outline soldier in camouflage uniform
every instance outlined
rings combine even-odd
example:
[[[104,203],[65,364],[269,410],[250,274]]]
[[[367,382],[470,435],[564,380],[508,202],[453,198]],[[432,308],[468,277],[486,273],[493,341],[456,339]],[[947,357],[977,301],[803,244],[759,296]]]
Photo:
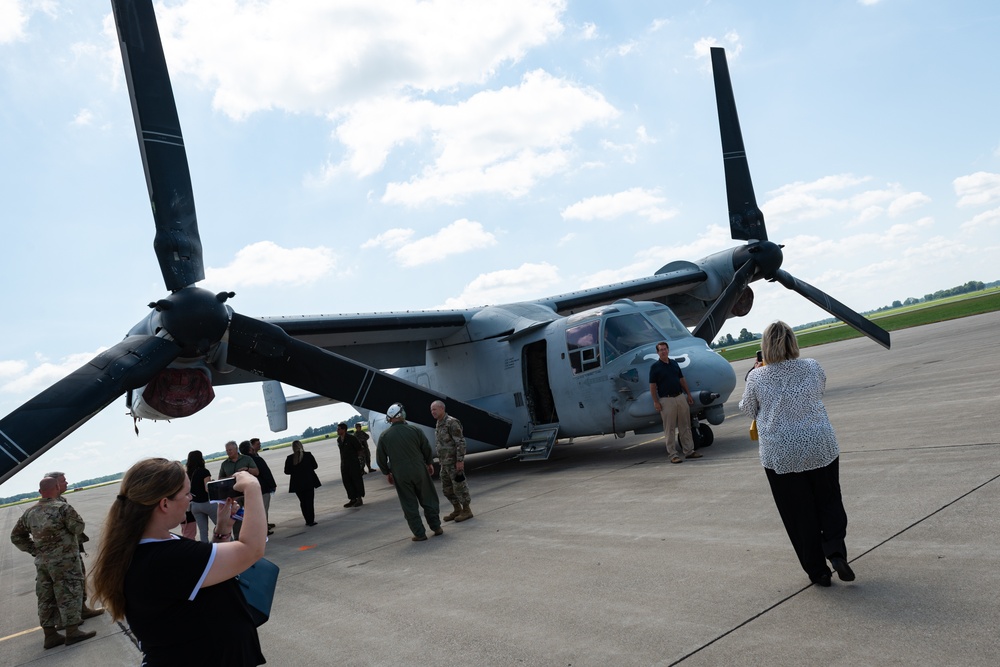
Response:
[[[96,632],[83,633],[79,629],[84,586],[78,539],[85,526],[83,519],[68,503],[59,501],[59,484],[56,479],[45,477],[40,483],[39,488],[42,499],[20,517],[11,533],[11,541],[17,548],[34,556],[36,569],[36,591],[39,620],[45,634],[44,645],[45,649],[64,644],[73,644],[95,636]],[[66,636],[57,633],[56,626],[61,623],[66,629]]]
[[[59,494],[57,498],[60,502],[68,503],[64,495],[68,487],[68,483],[63,472],[55,471],[44,474],[46,478],[54,478],[58,483]],[[86,586],[84,586],[82,603],[81,608],[81,621],[98,616],[104,613],[103,609],[97,610],[87,607],[87,593]],[[86,581],[86,570],[83,558],[86,553],[84,543],[90,540],[86,533],[81,532],[78,539],[79,543],[79,554],[81,562],[81,571],[84,581]],[[62,630],[64,626],[58,626],[57,629]]]
[[[443,517],[444,521],[464,521],[474,517],[470,508],[471,499],[464,471],[464,459],[466,452],[466,444],[461,423],[458,419],[447,415],[445,404],[441,401],[434,401],[430,408],[432,415],[436,420],[436,448],[441,468],[440,473],[443,495],[452,502],[455,511]]]

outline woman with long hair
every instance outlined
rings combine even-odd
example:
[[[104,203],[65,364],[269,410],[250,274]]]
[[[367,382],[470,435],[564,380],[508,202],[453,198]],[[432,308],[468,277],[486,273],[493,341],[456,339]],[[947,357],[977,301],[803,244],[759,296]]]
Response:
[[[319,467],[311,453],[304,450],[301,440],[294,440],[292,444],[293,453],[286,458],[284,469],[284,473],[290,476],[289,491],[296,494],[299,500],[302,514],[307,526],[316,526],[315,518],[314,501],[315,489],[321,485],[315,471]]]
[[[194,517],[202,542],[209,542],[209,522],[216,523],[217,507],[210,502],[207,490],[207,482],[212,481],[212,477],[206,466],[202,452],[198,450],[193,450],[188,455],[186,461],[186,472],[191,484],[191,492],[192,498],[189,510]]]
[[[244,472],[236,473],[235,490],[245,495],[244,524],[238,543],[230,540],[236,505],[231,498],[219,506],[214,541],[210,544],[179,538],[169,532],[182,521],[191,501],[190,481],[180,463],[160,458],[140,460],[125,473],[119,493],[106,518],[101,543],[90,573],[96,598],[102,601],[115,621],[125,619],[139,642],[144,666],[191,664],[222,666],[253,666],[265,664],[254,623],[236,577],[264,555],[266,524],[259,485],[253,476]],[[211,628],[211,632],[177,634],[177,622],[189,628]]]
[[[827,563],[828,559],[842,581],[853,581],[855,576],[848,563],[845,540],[847,523],[839,482],[839,445],[822,401],[826,380],[822,366],[813,359],[800,359],[798,343],[793,331],[786,323],[778,321],[765,328],[761,342],[763,366],[754,369],[748,376],[740,407],[743,412],[756,420],[760,458],[778,511],[801,565],[813,583],[822,586],[831,586],[831,573]]]

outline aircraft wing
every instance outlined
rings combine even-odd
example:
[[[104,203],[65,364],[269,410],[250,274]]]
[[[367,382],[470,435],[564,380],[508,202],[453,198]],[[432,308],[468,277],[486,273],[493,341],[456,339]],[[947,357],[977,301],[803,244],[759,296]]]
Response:
[[[669,264],[652,276],[577,291],[543,299],[533,302],[551,308],[560,315],[569,315],[626,298],[636,301],[653,301],[670,305],[670,296],[689,292],[709,279],[707,273],[695,264],[688,262],[678,262],[681,268],[674,269],[674,264]]]

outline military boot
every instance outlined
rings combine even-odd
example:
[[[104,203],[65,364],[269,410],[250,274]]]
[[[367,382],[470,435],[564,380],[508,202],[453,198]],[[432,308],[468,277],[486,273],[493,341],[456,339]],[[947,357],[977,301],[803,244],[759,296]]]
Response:
[[[48,649],[65,644],[65,637],[57,632],[56,627],[43,627],[44,635],[44,649]]]
[[[88,607],[84,604],[81,611],[81,619],[85,620],[91,618],[102,615],[105,611],[102,609],[93,609]]]
[[[466,503],[461,506],[460,511],[455,517],[454,520],[457,522],[465,521],[465,520],[473,518],[473,514],[470,508],[470,503]]]
[[[454,508],[453,512],[443,517],[444,522],[451,521],[455,520],[461,513],[463,509],[461,505],[457,503],[453,503]]]
[[[96,631],[83,632],[78,629],[78,625],[72,625],[67,627],[65,642],[66,645],[71,645],[96,636]]]

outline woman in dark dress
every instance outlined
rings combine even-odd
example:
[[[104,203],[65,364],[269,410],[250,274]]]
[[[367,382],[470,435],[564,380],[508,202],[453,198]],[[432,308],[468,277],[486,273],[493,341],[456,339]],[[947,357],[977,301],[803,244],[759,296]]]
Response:
[[[118,495],[109,512],[91,575],[96,598],[101,600],[116,622],[124,618],[139,641],[144,666],[253,666],[264,664],[256,627],[236,577],[264,555],[266,524],[259,484],[251,474],[236,472],[235,489],[245,496],[243,527],[239,542],[231,542],[233,499],[219,506],[214,544],[179,538],[169,532],[181,523],[190,503],[190,481],[183,467],[177,462],[156,458],[138,462],[125,473]],[[178,633],[178,622],[189,628],[211,628],[210,632]]]
[[[293,453],[286,458],[284,469],[284,473],[290,476],[289,491],[296,494],[299,500],[302,514],[307,526],[316,526],[315,520],[314,499],[315,489],[321,485],[315,471],[319,466],[311,453],[305,451],[303,445],[298,439],[292,442]]]

